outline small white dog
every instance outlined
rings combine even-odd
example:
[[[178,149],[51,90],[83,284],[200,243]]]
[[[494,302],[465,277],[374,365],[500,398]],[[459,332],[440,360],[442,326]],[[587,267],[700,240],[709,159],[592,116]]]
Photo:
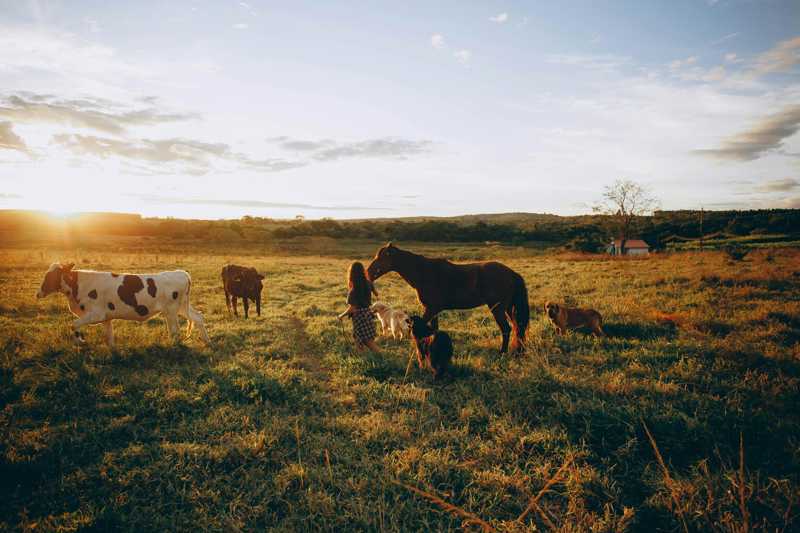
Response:
[[[406,322],[408,315],[401,310],[393,309],[387,305],[381,302],[376,302],[369,308],[376,314],[381,325],[382,335],[387,335],[387,331],[391,333],[392,337],[395,339],[404,337],[409,335],[408,326]]]

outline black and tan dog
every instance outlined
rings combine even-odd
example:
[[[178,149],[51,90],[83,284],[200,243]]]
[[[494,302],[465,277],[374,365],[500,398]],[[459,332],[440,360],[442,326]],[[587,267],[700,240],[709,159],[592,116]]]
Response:
[[[555,327],[557,332],[562,335],[569,329],[573,329],[581,327],[588,327],[594,335],[601,337],[606,335],[602,328],[602,316],[596,310],[592,309],[569,308],[556,303],[548,302],[545,305],[545,311],[548,317]]]
[[[412,316],[406,320],[416,349],[419,368],[429,367],[435,379],[440,379],[448,370],[453,353],[453,346],[450,336],[445,332],[434,329],[419,316]]]

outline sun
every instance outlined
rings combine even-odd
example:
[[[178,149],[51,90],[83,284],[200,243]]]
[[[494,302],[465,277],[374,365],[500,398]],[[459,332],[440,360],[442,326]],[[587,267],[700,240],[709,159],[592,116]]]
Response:
[[[67,211],[56,209],[46,208],[42,211],[47,214],[49,217],[59,221],[65,221],[69,219],[74,218],[77,214],[73,211]]]

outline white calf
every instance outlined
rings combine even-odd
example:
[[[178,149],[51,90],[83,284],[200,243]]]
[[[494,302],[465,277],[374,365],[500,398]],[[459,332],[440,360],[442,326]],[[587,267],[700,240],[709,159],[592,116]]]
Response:
[[[399,339],[403,339],[404,335],[409,336],[409,330],[406,322],[408,315],[401,310],[391,308],[382,302],[375,302],[370,308],[377,316],[381,326],[381,331],[384,336],[387,335],[387,331],[391,333],[392,337],[396,339],[399,334]]]
[[[186,271],[172,271],[153,274],[120,274],[72,269],[74,264],[62,265],[54,262],[46,274],[36,298],[42,298],[57,292],[64,293],[67,297],[70,311],[78,317],[72,324],[74,337],[82,343],[83,337],[79,329],[85,325],[104,323],[107,343],[113,347],[114,343],[112,320],[116,319],[144,321],[160,313],[164,314],[170,334],[175,341],[179,341],[178,324],[178,315],[188,318],[187,338],[191,332],[193,325],[197,326],[204,341],[209,342],[202,315],[189,304],[191,278]]]

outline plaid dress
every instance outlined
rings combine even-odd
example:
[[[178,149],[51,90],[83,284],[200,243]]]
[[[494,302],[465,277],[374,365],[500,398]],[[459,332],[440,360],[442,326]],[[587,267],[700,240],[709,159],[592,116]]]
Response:
[[[369,289],[364,293],[360,293],[355,290],[351,290],[348,295],[347,303],[355,308],[353,312],[350,316],[353,326],[353,335],[356,342],[360,344],[365,344],[376,337],[375,314],[370,308],[371,300],[371,293]]]
[[[376,336],[375,316],[373,311],[368,308],[358,308],[351,314],[351,318],[353,325],[353,336],[357,343],[364,344],[373,340]]]

